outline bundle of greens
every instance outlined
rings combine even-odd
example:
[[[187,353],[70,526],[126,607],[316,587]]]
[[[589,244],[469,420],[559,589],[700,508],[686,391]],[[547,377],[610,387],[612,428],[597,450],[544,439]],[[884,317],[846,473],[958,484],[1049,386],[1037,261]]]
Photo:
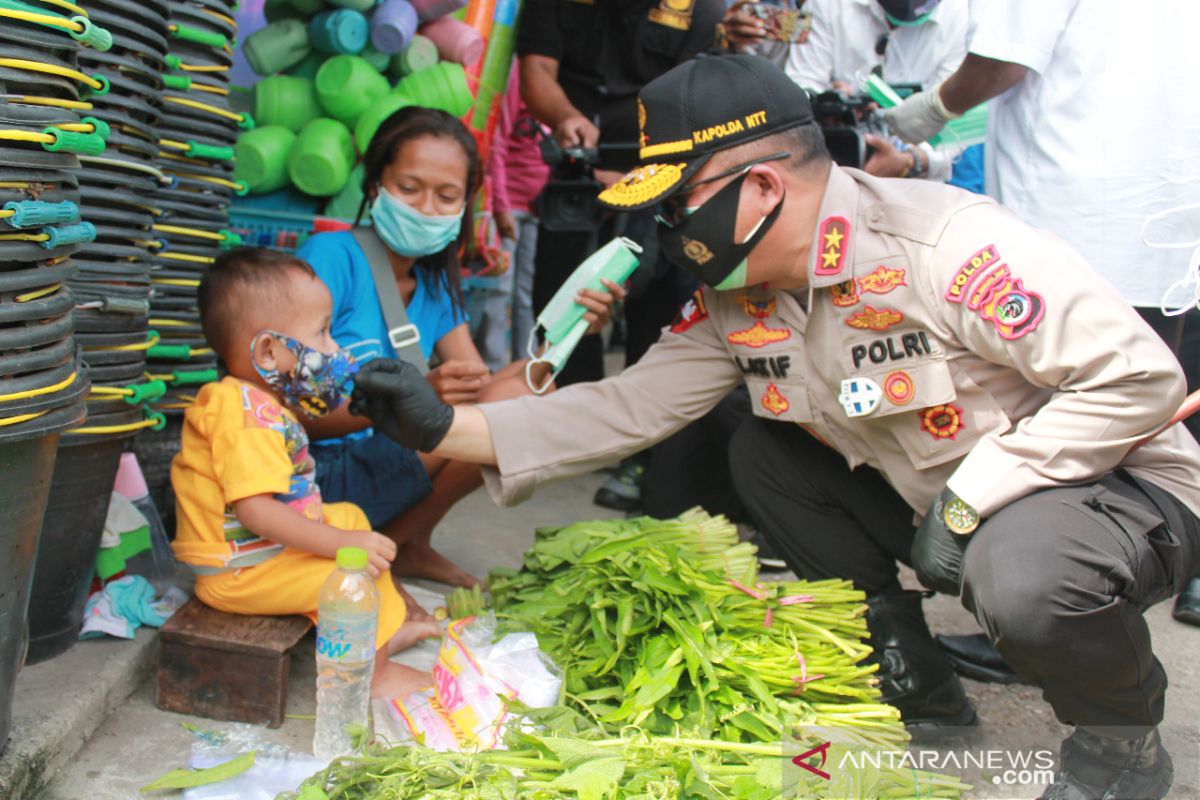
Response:
[[[737,541],[736,528],[726,520],[695,509],[674,520],[635,519],[582,522],[559,529],[540,529],[520,571],[494,570],[489,579],[499,631],[534,631],[542,648],[564,671],[564,700],[611,734],[630,724],[649,734],[744,742],[781,742],[799,726],[836,728],[849,740],[882,745],[901,745],[907,738],[896,709],[879,703],[873,664],[863,663],[868,654],[864,595],[843,580],[756,583],[755,548]]]
[[[283,800],[614,800],[668,800],[702,798],[729,800],[772,800],[783,797],[888,797],[957,798],[966,786],[951,777],[889,768],[838,771],[828,779],[794,765],[782,752],[781,745],[651,736],[630,729],[621,737],[609,737],[566,708],[526,712],[539,733],[511,730],[506,741],[509,749],[472,753],[438,752],[419,747],[370,747],[360,756],[339,759],[306,782],[297,793],[282,795]]]

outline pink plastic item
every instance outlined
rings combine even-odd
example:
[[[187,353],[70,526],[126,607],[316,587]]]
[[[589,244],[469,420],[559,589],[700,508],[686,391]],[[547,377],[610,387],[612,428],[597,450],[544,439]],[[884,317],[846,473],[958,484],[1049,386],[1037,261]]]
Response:
[[[466,6],[468,0],[412,0],[412,4],[417,11],[420,22],[425,23],[446,16]]]
[[[115,482],[114,490],[118,493],[130,500],[134,500],[149,496],[148,486],[134,452],[126,452],[121,455]]]
[[[467,24],[451,17],[443,17],[420,27],[419,33],[434,42],[442,60],[467,65],[473,64],[483,55],[485,44],[481,34],[474,28]]]

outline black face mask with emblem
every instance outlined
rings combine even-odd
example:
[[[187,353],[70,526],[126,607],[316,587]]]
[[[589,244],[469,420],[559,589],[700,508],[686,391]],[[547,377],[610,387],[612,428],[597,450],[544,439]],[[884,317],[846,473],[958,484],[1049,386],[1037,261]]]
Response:
[[[773,210],[763,217],[742,243],[734,240],[741,188],[748,175],[747,171],[729,183],[703,204],[674,224],[660,215],[657,231],[659,245],[670,260],[720,292],[746,286],[747,257],[770,229],[782,211],[784,200],[780,201]]]

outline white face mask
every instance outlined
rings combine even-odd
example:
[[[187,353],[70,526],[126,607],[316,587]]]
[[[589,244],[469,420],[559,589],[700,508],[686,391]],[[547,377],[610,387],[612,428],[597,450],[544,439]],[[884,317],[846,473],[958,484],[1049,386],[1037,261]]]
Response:
[[[1179,316],[1194,307],[1200,307],[1200,203],[1179,206],[1150,215],[1144,220],[1141,230],[1141,239],[1147,246],[1158,249],[1193,249],[1182,277],[1168,288],[1160,303],[1160,311],[1167,316]],[[1176,226],[1176,236],[1169,235],[1172,226],[1163,226],[1154,237],[1148,236],[1147,229],[1152,223],[1174,215],[1183,215]],[[1181,235],[1197,237],[1187,240],[1180,240]]]

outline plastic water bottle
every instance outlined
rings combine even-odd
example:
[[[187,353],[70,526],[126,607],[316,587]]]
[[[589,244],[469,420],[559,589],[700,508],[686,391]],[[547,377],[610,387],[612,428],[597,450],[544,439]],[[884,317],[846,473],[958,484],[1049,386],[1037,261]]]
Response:
[[[115,482],[114,490],[130,501],[146,519],[149,526],[149,549],[127,558],[125,568],[127,574],[145,576],[154,587],[156,596],[162,597],[166,591],[175,585],[175,572],[176,564],[162,519],[149,493],[147,484],[135,454],[131,452],[122,453]]]
[[[376,651],[376,632],[380,600],[377,588],[367,572],[368,554],[362,548],[339,548],[336,557],[337,568],[324,583],[319,598],[316,654],[317,666],[317,708],[313,752],[318,759],[329,761],[352,750],[351,736],[346,729],[348,725],[367,726],[369,719],[369,696]]]

